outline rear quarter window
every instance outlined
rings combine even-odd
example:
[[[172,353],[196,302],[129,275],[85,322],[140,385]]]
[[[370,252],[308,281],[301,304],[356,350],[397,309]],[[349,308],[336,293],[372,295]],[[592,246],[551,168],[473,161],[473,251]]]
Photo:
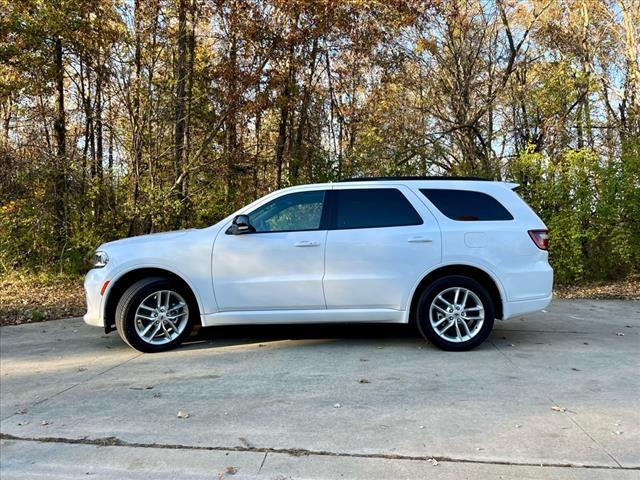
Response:
[[[465,190],[439,189],[420,189],[421,193],[432,202],[441,213],[451,219],[458,221],[506,221],[515,219],[510,212],[497,200],[493,197],[485,193]]]

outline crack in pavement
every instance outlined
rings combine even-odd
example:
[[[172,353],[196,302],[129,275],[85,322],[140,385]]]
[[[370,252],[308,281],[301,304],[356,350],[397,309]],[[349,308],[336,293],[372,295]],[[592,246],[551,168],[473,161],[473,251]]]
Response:
[[[108,437],[92,439],[88,438],[40,437],[20,437],[9,434],[0,433],[0,440],[9,440],[42,443],[52,443],[90,445],[101,447],[119,447],[136,448],[209,451],[265,453],[261,466],[265,463],[268,453],[285,454],[298,457],[305,456],[317,456],[355,458],[396,460],[403,461],[432,461],[454,463],[499,465],[528,467],[609,470],[640,471],[640,467],[625,467],[618,463],[618,467],[601,465],[547,462],[520,462],[461,458],[441,456],[420,456],[399,454],[339,452],[298,448],[252,447],[240,446],[212,446],[148,443],[128,442],[115,437]]]
[[[122,362],[105,369],[85,379],[47,397],[36,401],[26,406],[27,410],[39,405],[71,390],[78,386],[94,380],[100,376],[126,364],[131,361],[136,359],[143,355],[143,352],[130,357]],[[17,415],[18,415],[18,412],[14,412],[6,417],[0,419],[1,422],[7,421]]]
[[[582,425],[575,420],[572,416],[568,414],[569,410],[560,412],[582,431],[585,435],[611,459],[619,468],[624,468],[616,458],[590,434],[586,430]],[[499,353],[516,369],[524,373],[520,367],[501,349],[491,340],[489,341]],[[560,407],[551,396],[546,393],[543,393],[544,397],[556,407],[560,408]]]
[[[264,456],[261,463],[257,473],[259,474],[261,471],[264,465],[267,458],[269,452],[265,452]]]

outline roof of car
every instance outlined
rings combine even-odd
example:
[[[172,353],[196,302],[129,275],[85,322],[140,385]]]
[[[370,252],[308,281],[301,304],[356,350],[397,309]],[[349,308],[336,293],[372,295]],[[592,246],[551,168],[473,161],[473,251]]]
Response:
[[[381,181],[415,181],[436,180],[449,181],[453,180],[476,181],[495,181],[492,179],[482,177],[448,176],[386,176],[384,177],[363,177],[349,178],[338,180],[339,183],[346,182],[358,182]]]

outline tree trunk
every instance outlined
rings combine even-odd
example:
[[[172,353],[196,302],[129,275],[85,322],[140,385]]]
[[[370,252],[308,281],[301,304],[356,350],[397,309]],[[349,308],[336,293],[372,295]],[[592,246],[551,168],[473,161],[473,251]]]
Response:
[[[294,59],[295,50],[294,39],[289,39],[288,66],[287,76],[284,81],[280,98],[280,115],[275,159],[277,172],[276,185],[278,189],[282,187],[282,181],[284,166],[284,159],[287,140],[287,129],[289,122],[290,109],[291,109],[292,90],[295,80],[295,70]],[[292,37],[293,31],[297,30],[297,26],[298,18],[296,17],[292,23],[290,35]]]
[[[188,52],[188,62],[187,71],[188,79],[187,83],[186,100],[185,137],[185,144],[183,155],[183,162],[188,168],[191,152],[191,116],[193,100],[193,84],[194,76],[195,48],[196,42],[195,35],[196,13],[196,4],[190,5],[191,13],[191,31],[189,32],[187,44]],[[183,202],[188,202],[188,183],[189,177],[187,173],[183,172],[183,176],[181,184],[181,195]],[[188,204],[184,206],[188,209]]]
[[[186,124],[185,113],[185,97],[187,81],[187,0],[179,0],[178,21],[177,57],[176,70],[176,89],[175,112],[174,137],[175,149],[174,154],[175,182],[183,178],[181,175],[183,167],[183,158],[185,143],[185,128]],[[182,192],[182,186],[179,184],[179,191]]]
[[[140,93],[142,77],[142,42],[143,18],[141,0],[136,0],[134,8],[134,27],[135,31],[134,62],[134,71],[132,108],[133,152],[133,182],[130,192],[130,203],[134,213],[138,203],[140,184],[140,168],[142,160],[142,124],[140,116]],[[127,236],[131,236],[135,231],[138,215],[135,213],[131,216],[129,223]]]
[[[318,38],[316,37],[313,41],[312,49],[310,54],[309,69],[303,88],[302,100],[300,108],[300,115],[293,147],[290,169],[290,178],[292,184],[296,184],[299,179],[300,168],[305,161],[306,151],[304,144],[304,140],[308,119],[308,112],[311,96],[312,83],[315,71],[318,46]]]
[[[66,238],[66,193],[67,187],[66,174],[66,122],[64,90],[64,72],[62,42],[61,38],[57,37],[55,41],[55,49],[54,70],[56,98],[56,108],[54,126],[56,145],[56,158],[54,176],[54,209],[56,240],[61,247]]]

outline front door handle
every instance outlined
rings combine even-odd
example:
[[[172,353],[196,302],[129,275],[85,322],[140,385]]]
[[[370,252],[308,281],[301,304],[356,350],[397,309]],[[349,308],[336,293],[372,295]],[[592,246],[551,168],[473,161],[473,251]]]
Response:
[[[408,239],[409,244],[410,243],[431,243],[432,241],[432,239],[425,237],[412,237]]]
[[[318,241],[299,241],[294,244],[294,246],[299,247],[313,247],[320,246],[320,242]]]

